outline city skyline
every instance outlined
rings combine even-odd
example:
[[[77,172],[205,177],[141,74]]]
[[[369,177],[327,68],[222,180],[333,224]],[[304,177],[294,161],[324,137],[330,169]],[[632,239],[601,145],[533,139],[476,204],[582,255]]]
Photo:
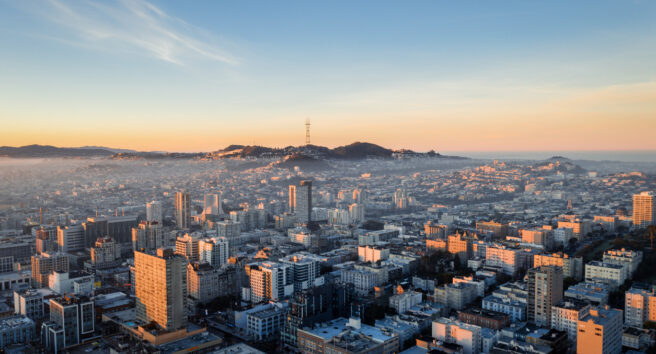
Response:
[[[421,2],[402,7],[387,2],[313,4],[292,2],[275,4],[198,2],[192,7],[173,2],[124,1],[113,3],[49,1],[44,3],[0,2],[0,71],[5,79],[0,84],[0,114],[4,128],[0,134],[2,145],[104,146],[150,151],[213,151],[231,144],[275,146],[303,145],[305,118],[312,119],[312,143],[334,147],[362,140],[390,148],[408,148],[420,151],[504,151],[655,150],[656,142],[648,136],[656,126],[656,67],[656,51],[650,44],[656,30],[653,19],[656,5],[648,2],[507,3],[503,5]]]

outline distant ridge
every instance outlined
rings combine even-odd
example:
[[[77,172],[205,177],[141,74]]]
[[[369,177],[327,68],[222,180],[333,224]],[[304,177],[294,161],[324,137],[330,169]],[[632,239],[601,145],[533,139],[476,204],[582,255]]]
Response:
[[[253,145],[230,145],[222,149],[211,152],[186,153],[168,152],[141,152],[133,150],[110,148],[99,146],[69,147],[58,147],[47,145],[31,145],[16,147],[4,146],[0,147],[0,157],[23,158],[55,158],[106,157],[114,159],[205,159],[212,160],[228,158],[270,158],[287,159],[284,161],[302,161],[309,162],[313,160],[336,159],[364,159],[373,158],[384,159],[422,157],[455,158],[463,159],[464,157],[444,156],[432,151],[425,153],[416,152],[407,149],[395,150],[388,149],[375,144],[364,142],[356,142],[351,144],[333,148],[314,145],[294,146],[289,146],[282,148],[275,148]]]
[[[213,160],[227,158],[273,158],[284,159],[288,164],[292,161],[302,161],[307,163],[313,160],[338,159],[363,159],[374,158],[383,159],[420,157],[441,158],[450,158],[465,159],[462,157],[444,156],[432,151],[425,153],[421,153],[406,149],[400,150],[391,150],[372,143],[356,142],[349,145],[332,148],[314,145],[290,146],[282,148],[274,148],[252,145],[231,145],[223,149],[206,153],[169,153],[156,156],[152,154],[134,153],[116,153],[113,158],[120,159],[143,158],[192,158]]]
[[[57,147],[46,145],[26,145],[28,146],[14,147],[4,146],[0,147],[0,156],[6,157],[19,158],[68,157],[83,157],[106,156],[111,156],[115,152],[107,148],[95,147],[71,148],[61,147]]]

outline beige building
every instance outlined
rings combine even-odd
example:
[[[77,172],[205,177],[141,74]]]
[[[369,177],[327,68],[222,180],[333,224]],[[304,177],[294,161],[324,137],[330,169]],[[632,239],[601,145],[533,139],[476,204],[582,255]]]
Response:
[[[476,223],[476,229],[477,233],[483,235],[487,233],[493,234],[495,238],[502,239],[509,234],[509,229],[508,224],[504,224],[492,221],[480,221]]]
[[[533,266],[536,267],[553,265],[561,267],[563,270],[563,278],[571,277],[579,281],[583,279],[583,261],[581,257],[570,257],[566,254],[560,253],[554,253],[552,254],[542,254],[534,255],[533,260]]]
[[[186,258],[190,262],[199,260],[200,255],[199,251],[199,247],[200,235],[190,234],[184,234],[186,235],[177,238],[175,242],[175,253],[180,255]]]
[[[527,273],[528,281],[527,316],[528,321],[539,326],[550,327],[552,318],[551,317],[552,306],[557,304],[563,299],[563,275],[562,268],[555,266],[541,266],[541,267],[529,269]]]
[[[174,254],[172,250],[163,248],[157,250],[156,254],[134,252],[135,275],[136,317],[142,323],[154,322],[159,326],[168,331],[174,331],[186,327],[187,321],[186,305],[187,299],[187,263],[184,257]]]
[[[120,245],[114,241],[110,236],[102,238],[98,238],[95,244],[91,249],[91,258],[92,262],[97,268],[101,268],[115,266],[119,262],[121,258],[120,249]]]
[[[390,250],[386,248],[378,246],[358,246],[358,257],[361,262],[376,262],[388,259],[389,258]]]
[[[591,308],[588,315],[578,321],[577,350],[577,354],[615,354],[621,352],[622,344],[622,311],[607,306]]]
[[[457,234],[449,235],[447,242],[447,251],[459,257],[461,262],[465,262],[471,257],[472,249],[472,240],[466,234]]]
[[[642,193],[633,195],[633,225],[637,227],[643,228],[649,225],[653,225],[656,221],[656,214],[655,197],[653,192],[642,192]]]
[[[52,272],[69,272],[69,256],[63,253],[57,252],[55,253],[44,253],[37,255],[31,256],[32,286],[36,288],[48,287],[49,283],[49,277]]]

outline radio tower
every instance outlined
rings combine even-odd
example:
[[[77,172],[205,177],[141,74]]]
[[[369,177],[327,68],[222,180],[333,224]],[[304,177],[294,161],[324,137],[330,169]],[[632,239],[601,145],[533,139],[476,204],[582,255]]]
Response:
[[[307,117],[305,125],[306,129],[306,137],[305,141],[306,145],[310,145],[310,119],[308,118]]]

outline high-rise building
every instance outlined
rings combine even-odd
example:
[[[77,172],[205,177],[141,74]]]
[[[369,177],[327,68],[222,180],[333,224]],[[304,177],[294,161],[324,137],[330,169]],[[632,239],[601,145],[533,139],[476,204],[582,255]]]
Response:
[[[219,267],[227,263],[229,256],[229,241],[224,237],[219,237],[217,238],[209,238],[198,241],[199,260],[209,264],[213,267]]]
[[[642,193],[633,195],[633,225],[637,227],[643,228],[649,225],[654,225],[656,222],[656,206],[655,204],[656,200],[655,196],[653,192],[642,192]]]
[[[394,204],[397,209],[406,209],[409,205],[409,201],[408,194],[405,188],[401,188],[397,189],[394,195]]]
[[[354,203],[356,204],[351,204],[349,207],[349,213],[350,219],[354,222],[363,222],[365,219],[365,208],[363,204]]]
[[[57,241],[59,249],[63,252],[69,252],[83,250],[85,247],[85,233],[84,229],[82,225],[73,225],[69,226],[61,226],[57,228]]]
[[[603,307],[597,307],[591,308],[588,315],[578,321],[577,329],[577,354],[613,354],[620,353],[622,348],[622,311],[610,308],[607,305]]]
[[[32,282],[32,286],[36,288],[48,287],[49,283],[49,277],[52,272],[63,272],[65,273],[69,271],[69,256],[63,253],[58,252],[56,253],[44,253],[32,256],[31,261]]]
[[[94,306],[93,302],[87,296],[73,296],[67,295],[56,298],[50,299],[49,305],[50,311],[50,320],[42,324],[42,331],[45,345],[51,352],[59,352],[64,348],[79,344],[84,337],[92,335],[95,329],[94,324],[95,319]]]
[[[293,274],[291,265],[273,262],[260,262],[246,265],[246,272],[250,279],[251,295],[251,301],[255,303],[267,300],[272,300],[277,301],[292,294],[294,289]]]
[[[155,221],[142,221],[137,227],[132,229],[132,238],[133,250],[153,250],[164,247],[167,247],[169,242],[167,237],[163,232],[161,224]]]
[[[176,193],[175,200],[175,211],[177,227],[181,229],[185,229],[190,228],[191,224],[191,198],[188,192],[181,191]]]
[[[529,322],[539,326],[550,327],[552,318],[551,313],[552,307],[560,302],[563,296],[563,275],[562,268],[557,266],[541,266],[541,267],[529,269],[527,273],[528,281],[527,318]]]
[[[223,213],[221,202],[220,194],[204,194],[204,203],[203,216],[210,215],[218,215]]]
[[[160,248],[153,254],[136,251],[134,259],[135,265],[135,282],[136,314],[137,320],[145,324],[153,322],[165,330],[172,331],[184,328],[187,323],[187,311],[186,307],[187,295],[187,262],[184,257],[173,253],[171,249]]]
[[[625,293],[624,323],[628,326],[642,328],[644,323],[647,321],[656,321],[656,312],[654,308],[656,304],[656,295],[653,288],[651,289],[644,289],[636,287],[633,287]]]
[[[289,196],[290,212],[296,214],[298,222],[306,223],[311,221],[312,205],[312,182],[308,180],[301,180],[298,186],[294,185],[289,185]]]
[[[152,222],[156,222],[160,224],[162,223],[163,215],[162,207],[162,203],[159,201],[152,201],[146,204],[146,220]]]

